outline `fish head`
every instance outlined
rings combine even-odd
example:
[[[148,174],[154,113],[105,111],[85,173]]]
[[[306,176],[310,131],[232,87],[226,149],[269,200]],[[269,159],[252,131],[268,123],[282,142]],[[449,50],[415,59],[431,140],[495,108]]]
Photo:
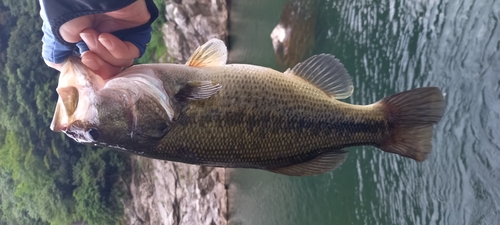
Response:
[[[70,125],[76,121],[94,117],[97,111],[93,102],[96,96],[96,92],[104,86],[105,82],[101,77],[97,75],[83,64],[79,58],[75,57],[68,57],[63,64],[59,78],[58,85],[56,90],[59,96],[50,129],[56,132],[66,131]]]
[[[153,145],[165,135],[172,117],[172,109],[169,103],[168,97],[163,88],[162,82],[149,70],[143,67],[127,69],[113,78],[104,80],[80,62],[80,58],[72,57],[65,61],[61,72],[57,89],[59,96],[50,128],[56,132],[62,132],[79,143],[90,144],[111,147],[119,149],[137,149]]]
[[[130,130],[133,126],[133,115],[130,111],[130,106],[128,102],[127,96],[118,91],[110,89],[97,91],[94,96],[88,92],[84,94],[90,94],[86,96],[81,93],[79,93],[76,109],[73,114],[69,115],[64,113],[69,111],[65,109],[57,111],[58,108],[65,108],[64,103],[62,107],[56,107],[56,111],[51,128],[53,131],[65,133],[69,137],[80,143],[105,145],[107,146],[117,142],[123,142],[119,137],[129,137]],[[84,92],[84,90],[79,91]]]

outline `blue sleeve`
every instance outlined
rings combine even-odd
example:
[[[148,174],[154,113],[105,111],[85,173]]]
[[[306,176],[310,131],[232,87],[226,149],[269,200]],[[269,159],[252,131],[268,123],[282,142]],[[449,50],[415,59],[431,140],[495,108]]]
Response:
[[[43,21],[42,29],[43,33],[42,42],[43,42],[42,49],[42,57],[48,61],[58,64],[63,62],[66,58],[72,54],[75,46],[66,45],[58,41],[54,36],[49,23],[48,22],[43,5],[41,3],[41,8],[40,15]]]
[[[63,62],[67,57],[73,54],[76,46],[80,49],[80,54],[89,50],[86,44],[82,41],[78,42],[77,44],[63,43],[61,37],[57,38],[52,31],[51,25],[46,13],[44,6],[45,1],[40,0],[40,7],[41,5],[40,15],[43,21],[42,32],[43,30],[44,35],[42,39],[43,44],[42,49],[42,57],[48,61],[59,64]],[[124,41],[130,42],[138,48],[140,53],[139,58],[143,55],[151,38],[152,27],[151,26],[152,22],[158,17],[158,9],[152,0],[146,0],[147,8],[151,16],[150,21],[143,25],[133,28],[112,32],[113,35]],[[71,13],[71,9],[68,9]],[[60,26],[56,26],[57,29]]]
[[[139,50],[140,54],[138,58],[142,57],[146,49],[147,44],[150,42],[152,35],[152,27],[150,26],[140,31],[139,31],[122,36],[117,35],[117,37],[124,41],[126,41],[130,42],[136,46]]]

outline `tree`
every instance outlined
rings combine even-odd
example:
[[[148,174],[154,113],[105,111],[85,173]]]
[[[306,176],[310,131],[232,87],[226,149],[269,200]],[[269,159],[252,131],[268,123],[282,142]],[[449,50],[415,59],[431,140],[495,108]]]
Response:
[[[119,220],[123,211],[118,198],[123,195],[119,183],[120,173],[126,172],[126,156],[111,151],[80,145],[61,134],[50,131],[49,126],[57,98],[55,90],[57,83],[57,72],[47,67],[41,57],[41,21],[38,17],[37,1],[25,0],[5,0],[0,3],[0,32],[0,44],[0,60],[2,67],[0,78],[0,147],[0,223],[15,224],[68,224],[74,221],[87,221],[94,224],[104,223],[111,224]]]

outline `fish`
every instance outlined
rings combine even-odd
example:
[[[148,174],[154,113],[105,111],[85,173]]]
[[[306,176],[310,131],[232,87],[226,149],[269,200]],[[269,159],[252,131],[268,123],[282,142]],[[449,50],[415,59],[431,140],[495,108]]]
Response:
[[[66,60],[62,68],[57,89],[59,96],[51,126],[52,131],[62,132],[79,143],[108,147],[120,151],[152,158],[205,166],[260,169],[291,176],[311,176],[328,172],[340,166],[346,159],[348,152],[346,148],[353,146],[372,146],[386,152],[400,155],[418,161],[424,161],[432,151],[432,140],[434,126],[443,116],[446,104],[441,90],[437,87],[421,87],[389,96],[369,105],[355,105],[340,101],[352,95],[354,88],[351,78],[341,62],[334,55],[324,54],[315,55],[283,72],[250,64],[227,64],[227,48],[221,40],[211,39],[197,49],[185,64],[170,64],[166,63],[134,65],[124,70],[115,77],[104,80],[83,65],[79,58],[73,57]]]

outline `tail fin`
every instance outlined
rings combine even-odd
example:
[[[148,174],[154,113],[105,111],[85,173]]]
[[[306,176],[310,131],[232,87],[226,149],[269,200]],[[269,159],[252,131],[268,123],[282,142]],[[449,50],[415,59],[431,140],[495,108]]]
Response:
[[[442,94],[438,87],[423,87],[399,93],[385,98],[374,104],[376,104],[384,109],[388,117],[388,123],[390,130],[390,136],[378,147],[387,152],[394,153],[411,158],[417,161],[424,161],[432,149],[431,141],[433,132],[433,125],[439,122],[444,112],[445,102]]]

